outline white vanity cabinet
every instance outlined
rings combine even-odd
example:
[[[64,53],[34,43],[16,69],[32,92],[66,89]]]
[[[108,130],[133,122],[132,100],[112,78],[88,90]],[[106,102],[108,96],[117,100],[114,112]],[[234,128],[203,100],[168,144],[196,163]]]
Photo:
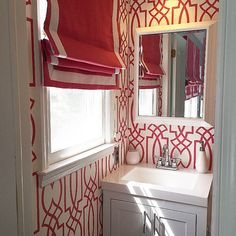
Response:
[[[110,208],[111,212],[110,224],[110,228],[111,230],[110,235],[115,236],[122,236],[126,235],[133,236],[137,236],[150,235],[147,231],[145,226],[144,224],[145,218],[146,216],[146,223],[148,223],[148,219],[147,219],[150,215],[150,207],[141,204],[137,204],[129,202],[115,200],[111,200]],[[142,209],[141,211],[139,210]],[[146,235],[145,233],[146,230]]]
[[[103,193],[103,236],[210,236],[207,232],[210,225],[210,214],[211,210],[210,203],[211,201],[210,192],[212,181],[212,174],[200,174],[178,170],[176,172],[164,170],[158,170],[157,169],[139,165],[138,167],[122,166],[116,171],[101,181]],[[177,185],[178,182],[185,183],[178,186]],[[192,185],[187,183],[190,178]],[[177,179],[177,183],[173,183]]]
[[[196,232],[195,228],[197,216],[193,214],[162,208],[135,203],[117,200],[111,200],[110,209],[111,213],[110,226],[111,231],[110,232],[110,236],[125,236],[123,235],[132,236],[150,236],[154,235],[161,236],[167,235],[180,236],[195,236]]]

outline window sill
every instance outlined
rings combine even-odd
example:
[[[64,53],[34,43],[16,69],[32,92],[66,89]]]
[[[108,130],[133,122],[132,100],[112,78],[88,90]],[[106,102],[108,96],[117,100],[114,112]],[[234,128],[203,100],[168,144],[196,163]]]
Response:
[[[52,164],[46,169],[42,171],[38,172],[41,187],[43,187],[53,182],[82,168],[94,162],[99,159],[103,156],[108,154],[113,153],[114,147],[118,144],[114,143],[110,143],[112,144],[104,144],[102,145],[82,153],[62,161]]]

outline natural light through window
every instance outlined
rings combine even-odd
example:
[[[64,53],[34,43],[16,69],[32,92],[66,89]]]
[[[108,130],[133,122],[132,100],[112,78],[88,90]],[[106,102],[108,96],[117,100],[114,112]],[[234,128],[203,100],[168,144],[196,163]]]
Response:
[[[185,111],[184,117],[190,117],[194,118],[203,117],[203,99],[199,96],[195,97],[194,97],[185,101],[185,108],[184,113]]]
[[[144,116],[154,116],[156,113],[156,89],[139,89],[139,115]]]
[[[53,153],[69,148],[74,147],[76,153],[81,152],[102,144],[105,142],[104,127],[104,91],[98,90],[91,90],[65,89],[55,88],[48,88],[49,116],[49,122],[50,152]]]
[[[164,215],[156,200],[151,200],[153,197],[152,193],[151,192],[148,188],[138,184],[132,181],[131,181],[127,184],[128,186],[128,188],[131,194],[136,195],[137,195],[137,193],[134,188],[136,187],[137,188],[142,191],[143,196],[145,196],[150,197],[150,201],[148,198],[148,200],[149,206],[153,206],[149,208],[151,208],[153,215],[155,214],[163,221],[165,226],[165,230],[161,235],[169,236],[173,236],[175,235],[172,229],[167,220],[162,217]],[[134,199],[137,204],[137,205],[142,213],[145,212],[144,203],[140,200],[143,198],[135,197],[134,198]],[[154,236],[158,236],[160,235],[155,229],[154,234]],[[151,224],[149,221],[147,225],[148,226],[150,230],[151,228]]]
[[[45,140],[44,147],[46,159],[45,163],[52,164],[92,149],[110,141],[108,132],[110,132],[110,120],[109,118],[110,108],[108,104],[110,104],[110,92],[103,90],[68,89],[62,88],[47,87],[43,90],[44,124]],[[43,27],[46,14],[47,4],[47,0],[38,1],[38,20],[40,32],[40,38],[42,39],[46,37]]]

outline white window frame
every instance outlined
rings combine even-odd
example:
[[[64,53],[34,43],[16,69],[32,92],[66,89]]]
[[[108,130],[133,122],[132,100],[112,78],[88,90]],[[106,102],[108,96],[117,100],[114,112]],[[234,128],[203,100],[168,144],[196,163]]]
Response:
[[[70,156],[66,155],[74,148],[66,148],[65,150],[56,152],[51,155],[49,151],[50,144],[50,140],[49,101],[49,91],[47,87],[42,87],[41,91],[42,103],[41,113],[42,127],[42,146],[43,151],[42,170],[39,174],[41,182],[41,187],[46,185],[87,165],[95,161],[105,155],[113,153],[114,146],[117,144],[111,142],[113,141],[115,123],[114,116],[114,108],[115,110],[114,101],[114,97],[115,93],[112,91],[104,91],[104,107],[105,112],[103,121],[104,123],[103,127],[104,129],[104,143],[97,146],[79,153],[74,153]],[[62,154],[61,158],[55,156]],[[50,161],[50,158],[55,158],[55,160]]]

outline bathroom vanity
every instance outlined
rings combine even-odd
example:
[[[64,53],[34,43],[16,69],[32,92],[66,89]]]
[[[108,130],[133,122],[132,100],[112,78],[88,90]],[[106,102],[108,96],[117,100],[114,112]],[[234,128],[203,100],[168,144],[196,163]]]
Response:
[[[212,181],[212,174],[199,174],[194,171],[188,170],[182,170],[174,171],[157,169],[151,165],[144,164],[136,166],[130,166],[126,165],[122,166],[116,171],[102,180],[103,198],[103,232],[104,236],[136,236],[140,235],[153,236],[203,236],[207,235],[208,228],[210,225],[210,205],[211,200],[210,193]]]

